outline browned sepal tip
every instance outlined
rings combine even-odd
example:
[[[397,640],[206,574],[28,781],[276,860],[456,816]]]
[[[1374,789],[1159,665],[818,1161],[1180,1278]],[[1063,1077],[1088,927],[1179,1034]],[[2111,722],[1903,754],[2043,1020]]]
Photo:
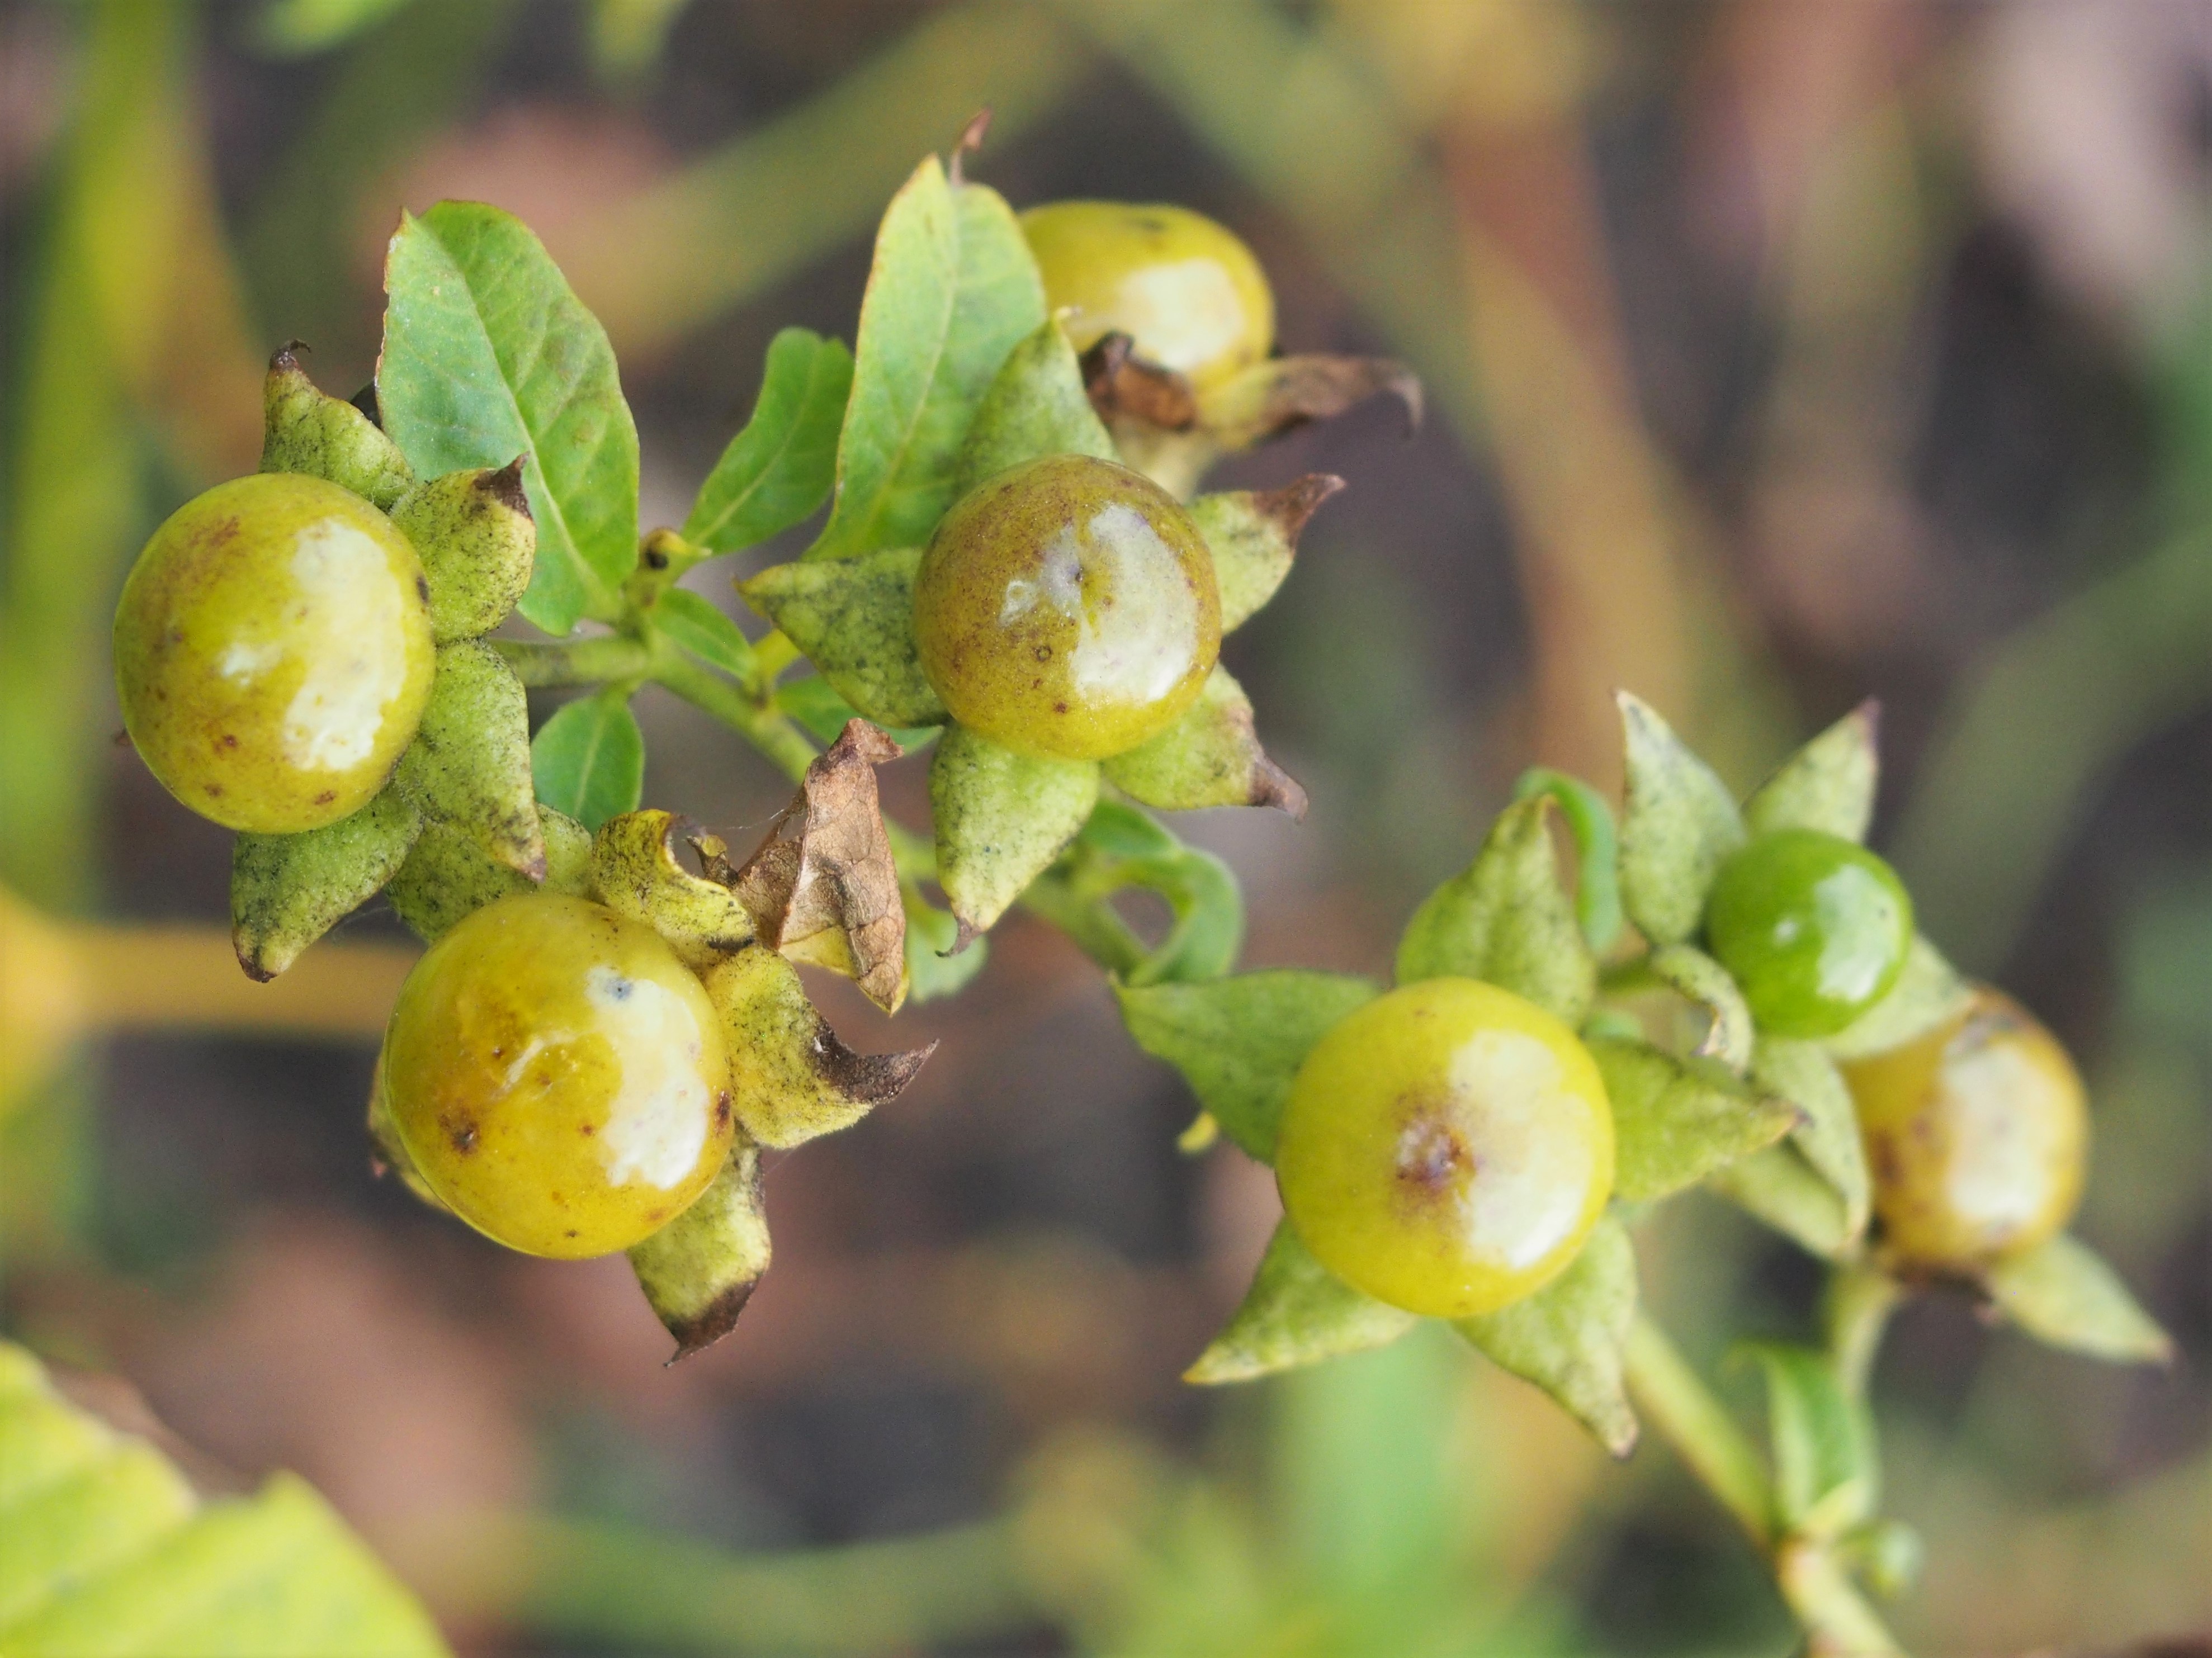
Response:
[[[1346,480],[1335,475],[1311,473],[1280,489],[1256,495],[1254,504],[1261,516],[1274,525],[1287,541],[1294,544],[1320,505],[1346,488]]]
[[[1255,771],[1250,802],[1254,806],[1272,807],[1283,811],[1296,822],[1304,822],[1309,808],[1309,797],[1303,786],[1274,762],[1262,757]]]
[[[282,970],[282,966],[267,966],[262,949],[258,944],[243,937],[235,937],[234,943],[235,954],[242,969],[251,980],[264,983],[273,981]]]
[[[1109,424],[1125,418],[1167,431],[1185,431],[1197,424],[1200,413],[1198,399],[1188,380],[1176,372],[1152,365],[1133,355],[1129,336],[1116,333],[1105,336],[1080,359],[1086,392],[1097,413]]]
[[[951,949],[937,952],[940,957],[956,957],[963,953],[988,929],[975,926],[969,920],[956,914],[956,938]]]
[[[527,519],[531,517],[531,510],[522,481],[522,471],[527,453],[518,456],[505,466],[482,473],[476,486],[511,510]]]
[[[732,1286],[715,1297],[702,1312],[693,1318],[663,1321],[678,1343],[675,1351],[664,1363],[665,1369],[710,1347],[733,1329],[760,1280],[757,1278]]]
[[[1881,701],[1878,697],[1868,696],[1854,709],[1853,715],[1864,726],[1869,744],[1878,743],[1882,710]]]
[[[1608,1442],[1605,1447],[1612,1457],[1618,1461],[1626,1461],[1632,1455],[1639,1438],[1641,1430],[1632,1424],[1617,1441]]]
[[[269,366],[270,372],[303,372],[296,354],[313,349],[306,342],[295,338],[288,341],[273,354],[270,361]]]
[[[818,1040],[810,1047],[808,1057],[811,1066],[827,1085],[848,1100],[872,1107],[881,1105],[896,1097],[919,1072],[937,1047],[935,1041],[920,1049],[879,1054],[862,1054],[846,1048],[825,1023],[819,1026]]]
[[[966,155],[979,150],[991,123],[994,112],[988,106],[976,112],[963,126],[953,145],[948,167],[949,182],[956,188],[964,185],[963,159]]]
[[[1425,395],[1422,382],[1413,370],[1395,361],[1386,364],[1387,374],[1381,388],[1397,397],[1407,410],[1408,437],[1418,433],[1424,423],[1425,412]]]

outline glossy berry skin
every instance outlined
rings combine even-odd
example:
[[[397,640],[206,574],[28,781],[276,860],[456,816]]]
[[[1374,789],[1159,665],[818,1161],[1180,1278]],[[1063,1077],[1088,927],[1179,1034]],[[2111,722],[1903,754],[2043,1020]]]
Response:
[[[113,641],[119,700],[129,737],[155,775],[186,806],[231,829],[265,833],[305,832],[346,817],[376,795],[414,735],[432,686],[435,661],[424,573],[412,546],[382,513],[339,485],[296,474],[256,474],[214,487],[177,510],[150,538],[126,580],[115,618]]]
[[[979,483],[942,519],[920,563],[915,593],[915,631],[921,669],[955,719],[977,733],[1024,754],[1074,760],[1104,758],[1134,747],[1175,721],[1197,697],[1218,656],[1221,612],[1211,553],[1189,513],[1146,477],[1110,461],[1066,453],[1033,460]]]
[[[1021,215],[1022,228],[1043,277],[1048,307],[1073,309],[1066,326],[1079,352],[1115,331],[1131,336],[1135,356],[1149,363],[1183,374],[1201,391],[1266,358],[1273,346],[1273,296],[1258,262],[1243,242],[1213,220],[1176,206],[1077,200],[1041,205]]]
[[[728,1063],[720,1023],[699,980],[653,930],[581,898],[535,892],[508,896],[478,910],[437,940],[405,981],[386,1037],[381,1068],[387,1114],[422,1179],[453,1212],[495,1241],[531,1254],[571,1258],[605,1254],[637,1244],[684,1210],[710,1183],[726,1159],[733,1131]]]
[[[1911,1045],[1845,1067],[1866,1149],[1885,1248],[1901,1263],[1936,1270],[1969,1270],[2041,1243],[2063,1228],[2078,1206],[2084,1178],[2088,1130],[2084,1088],[2066,1050],[2030,1014],[1997,991],[1982,986],[1966,1016]]]
[[[1442,978],[1401,987],[1357,1010],[1326,1033],[1298,1071],[1280,1125],[1275,1169],[1287,1214],[1303,1242],[1330,1271],[1378,1299],[1424,1315],[1460,1319],[1497,1310],[1536,1291],[1571,1264],[1602,1211],[1613,1189],[1614,1128],[1602,1080],[1588,1051],[1566,1025],[1521,997],[1472,979]]]
[[[1759,1027],[1778,1037],[1818,1038],[1842,1031],[1890,990],[1903,969],[1913,936],[1912,906],[1903,884],[1886,861],[1855,843],[1820,831],[1790,828],[1759,836],[1723,864],[1709,897],[1705,924],[1710,950],[1735,976]]]

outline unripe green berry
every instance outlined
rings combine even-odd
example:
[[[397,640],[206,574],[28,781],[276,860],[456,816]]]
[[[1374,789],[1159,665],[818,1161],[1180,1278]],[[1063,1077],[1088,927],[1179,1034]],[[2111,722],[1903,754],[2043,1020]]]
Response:
[[[113,626],[118,693],[128,734],[155,776],[185,805],[232,829],[264,833],[300,833],[345,818],[376,795],[416,731],[435,673],[426,577],[410,544],[383,513],[339,485],[296,474],[257,474],[214,487],[178,509],[149,539],[125,586]]]
[[[1573,1261],[1613,1190],[1614,1128],[1602,1079],[1590,1054],[1567,1025],[1522,997],[1472,979],[1437,978],[1405,986],[1354,1011],[1323,1035],[1300,1067],[1282,1117],[1274,1165],[1286,1211],[1300,1238],[1331,1272],[1381,1301],[1425,1315],[1457,1319],[1493,1312],[1537,1291]]]
[[[1247,246],[1217,222],[1179,206],[1077,200],[1043,204],[1021,215],[1021,226],[1042,275],[1048,307],[1069,309],[1068,332],[1076,350],[1085,350],[1109,331],[1130,335],[1135,355],[1147,362],[1182,374],[1201,391],[1266,358],[1273,344],[1275,305],[1265,274]]]
[[[1211,553],[1188,512],[1146,477],[1113,462],[1073,454],[1046,457],[1006,471],[971,489],[941,520],[920,564],[915,591],[915,634],[922,672],[955,719],[978,734],[1025,755],[1073,760],[1103,758],[1130,750],[1172,724],[1198,697],[1219,653],[1220,608]]]
[[[404,985],[383,1046],[385,1107],[416,1172],[445,1206],[492,1239],[526,1254],[572,1258],[610,1254],[636,1244],[683,1211],[712,1181],[726,1158],[734,1127],[729,1068],[720,1022],[700,981],[653,930],[583,899],[535,891],[495,901],[451,929],[417,963]]]
[[[1913,937],[1913,907],[1903,884],[1885,860],[1851,841],[1816,830],[1789,828],[1757,838],[1723,865],[1707,901],[1704,926],[1711,951],[1734,975],[1759,1027],[1778,1037],[1816,1039],[1842,1031],[1893,988],[1903,969]]]

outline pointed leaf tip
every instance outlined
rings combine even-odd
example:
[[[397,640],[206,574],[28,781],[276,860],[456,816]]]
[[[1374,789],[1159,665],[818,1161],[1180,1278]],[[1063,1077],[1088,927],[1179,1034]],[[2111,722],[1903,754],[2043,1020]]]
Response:
[[[1183,1375],[1183,1381],[1196,1385],[1217,1385],[1249,1380],[1389,1344],[1408,1332],[1418,1321],[1415,1315],[1378,1301],[1338,1278],[1316,1259],[1285,1219],[1279,1223],[1245,1297],[1222,1331]]]

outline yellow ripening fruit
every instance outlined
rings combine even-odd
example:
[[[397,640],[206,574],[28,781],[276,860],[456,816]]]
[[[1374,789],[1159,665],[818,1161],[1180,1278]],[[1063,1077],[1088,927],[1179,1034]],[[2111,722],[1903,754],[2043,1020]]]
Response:
[[[1992,987],[1979,987],[1964,1017],[1900,1049],[1844,1066],[1863,1138],[1884,1244],[1901,1262],[1938,1270],[1970,1270],[2042,1243],[2066,1226],[2078,1206],[2085,1177],[2088,1129],[2084,1087],[2065,1048],[2027,1011]]]
[[[716,1176],[734,1133],[728,1062],[720,1023],[699,980],[654,931],[583,899],[536,891],[501,899],[462,920],[428,950],[404,982],[386,1037],[382,1062],[386,1109],[416,1170],[441,1202],[490,1238],[526,1254],[570,1258],[605,1254],[638,1244],[686,1208]]]
[[[1571,1263],[1610,1198],[1614,1169],[1614,1129],[1603,1082],[1588,1050],[1568,1026],[1522,997],[1475,980],[1443,977],[1405,986],[1360,1007],[1328,1030],[1303,1063],[1282,1116],[1274,1166],[1286,1212],[1299,1236],[1331,1272],[1378,1299],[1418,1314],[1455,1320],[1495,1311],[1538,1290]]]
[[[1048,307],[1069,307],[1068,335],[1079,353],[1110,331],[1131,336],[1134,355],[1146,362],[1181,373],[1201,391],[1262,360],[1273,349],[1275,323],[1273,295],[1261,265],[1245,244],[1218,222],[1176,206],[1075,200],[1040,205],[1021,215],[1021,226],[1042,275]]]
[[[118,692],[128,735],[153,773],[182,804],[228,828],[262,833],[297,833],[348,817],[376,794],[414,736],[432,686],[435,660],[424,572],[409,540],[375,507],[337,485],[298,474],[256,474],[214,487],[178,509],[151,537],[126,580],[114,623],[114,653]]]
[[[1187,510],[1144,476],[1109,460],[1062,453],[1018,465],[977,485],[944,516],[924,553],[915,586],[915,636],[922,671],[955,719],[978,734],[1024,754],[1074,760],[1104,758],[1133,748],[1174,722],[1196,700],[1219,654],[1220,606],[1211,551]]]

